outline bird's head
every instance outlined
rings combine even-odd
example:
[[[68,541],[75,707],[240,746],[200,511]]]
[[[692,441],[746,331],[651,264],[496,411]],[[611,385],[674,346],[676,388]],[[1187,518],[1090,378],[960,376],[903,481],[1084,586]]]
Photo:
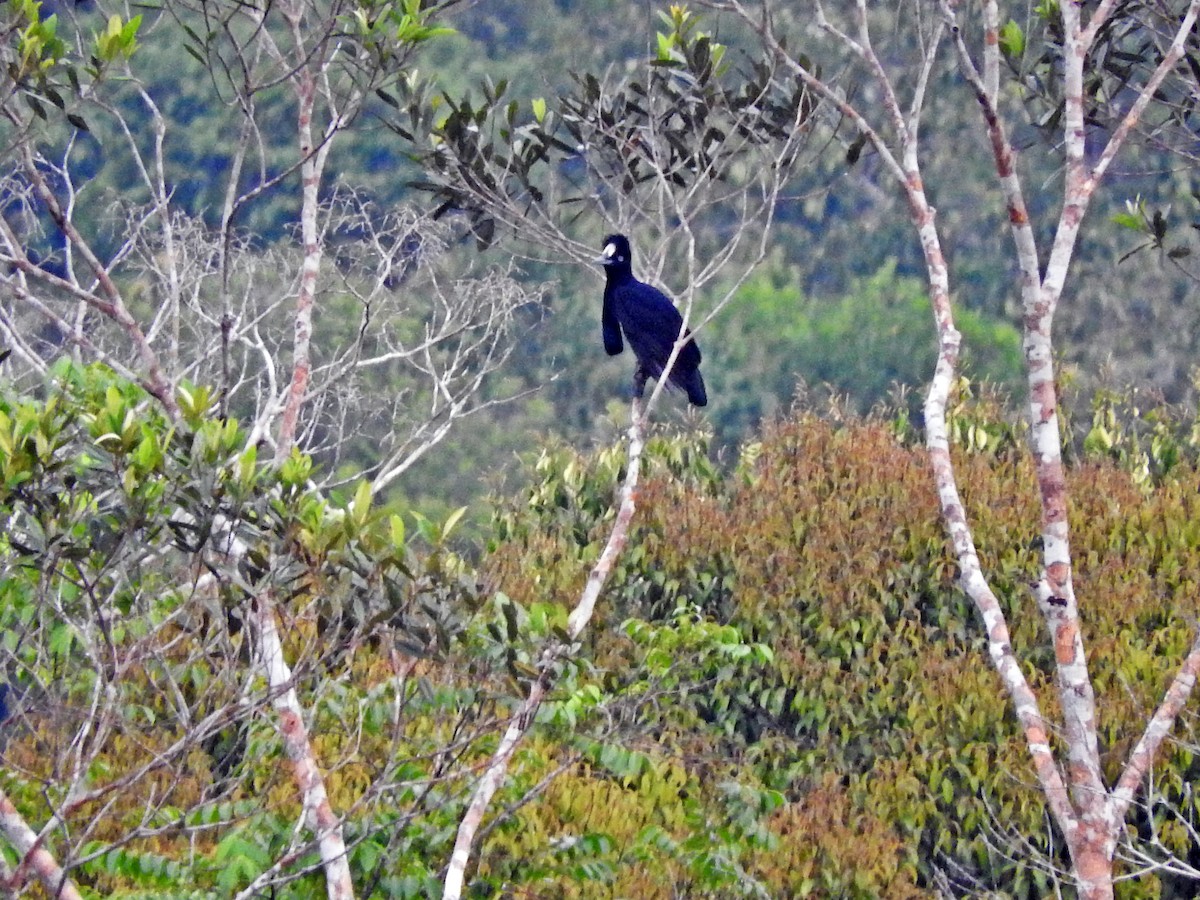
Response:
[[[631,249],[628,239],[622,234],[613,234],[605,237],[602,255],[595,261],[605,266],[620,266],[629,267],[631,263]]]

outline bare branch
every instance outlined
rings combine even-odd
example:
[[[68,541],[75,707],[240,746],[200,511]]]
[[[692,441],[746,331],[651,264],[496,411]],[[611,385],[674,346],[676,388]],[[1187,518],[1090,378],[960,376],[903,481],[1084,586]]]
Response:
[[[22,872],[26,867],[31,868],[49,896],[66,900],[82,900],[82,895],[77,887],[42,844],[42,840],[30,828],[4,791],[0,788],[0,831],[21,857],[21,861],[12,877],[14,890],[24,880]]]
[[[71,248],[83,256],[99,285],[104,299],[92,295],[89,302],[113,320],[124,332],[134,347],[146,371],[148,388],[172,418],[179,416],[173,390],[157,355],[151,347],[141,328],[126,307],[119,290],[106,269],[68,217],[38,167],[31,147],[22,146],[23,173],[59,229],[67,239]]]
[[[1113,814],[1117,822],[1124,821],[1130,802],[1146,777],[1163,741],[1173,728],[1176,719],[1190,698],[1200,671],[1200,635],[1198,635],[1138,742],[1132,750],[1112,794]]]
[[[538,675],[531,685],[528,694],[511,718],[474,791],[466,811],[460,821],[454,847],[445,878],[443,900],[458,900],[462,895],[466,870],[470,862],[474,840],[492,799],[506,774],[514,751],[535,720],[536,714],[554,682],[558,662],[571,651],[570,645],[556,643],[545,647],[538,664]],[[602,553],[590,572],[580,597],[568,618],[567,637],[572,643],[580,636],[590,621],[600,593],[625,545],[636,506],[636,492],[644,443],[645,417],[640,401],[635,398],[632,403],[626,475],[618,494],[617,515]]]

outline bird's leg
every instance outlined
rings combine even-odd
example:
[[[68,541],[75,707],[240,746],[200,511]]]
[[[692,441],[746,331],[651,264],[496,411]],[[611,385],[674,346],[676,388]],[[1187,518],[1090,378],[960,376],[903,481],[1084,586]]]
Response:
[[[640,399],[644,396],[644,391],[648,376],[646,370],[639,365],[634,373],[633,396]]]

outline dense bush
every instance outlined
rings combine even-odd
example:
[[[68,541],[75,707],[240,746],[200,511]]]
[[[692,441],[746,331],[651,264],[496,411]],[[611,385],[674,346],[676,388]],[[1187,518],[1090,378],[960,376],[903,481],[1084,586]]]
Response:
[[[0,728],[0,786],[35,830],[57,819],[44,844],[80,885],[104,895],[136,887],[167,897],[192,891],[229,897],[259,878],[278,896],[308,897],[321,890],[314,853],[296,829],[301,802],[281,736],[256,632],[264,602],[279,612],[279,630],[333,805],[346,811],[355,880],[385,896],[410,896],[432,883],[454,821],[455,770],[438,757],[454,733],[469,738],[495,712],[482,653],[457,668],[450,660],[475,605],[475,583],[459,559],[442,547],[452,525],[375,507],[364,483],[340,501],[310,488],[311,460],[297,453],[279,467],[260,462],[237,423],[212,417],[206,388],[180,388],[181,422],[169,423],[143,391],[100,367],[80,368],[64,361],[41,396],[0,395],[0,511],[6,526],[0,543],[0,666],[9,714]]]
[[[712,791],[724,777],[782,794],[783,803],[765,818],[766,841],[740,861],[772,896],[901,896],[937,885],[1037,898],[1052,888],[1037,858],[1062,865],[1060,838],[1050,834],[1024,743],[987,657],[980,623],[957,583],[922,448],[905,445],[889,422],[853,420],[839,424],[805,413],[767,429],[729,476],[713,471],[701,439],[663,437],[652,448],[654,472],[642,489],[634,534],[595,620],[595,659],[615,680],[640,677],[628,654],[628,620],[668,624],[681,608],[772,649],[745,674],[696,671],[697,684],[642,715],[632,740],[661,765],[671,759]],[[1187,649],[1196,617],[1200,548],[1194,464],[1180,465],[1155,489],[1107,457],[1081,462],[1070,474],[1074,544],[1107,769],[1113,777]],[[991,418],[996,410],[966,403],[954,416],[963,488],[986,569],[1006,607],[1016,647],[1050,716],[1055,712],[1051,650],[1028,589],[1039,566],[1038,515],[1032,469],[1015,442],[1020,432]],[[596,550],[619,457],[607,451],[589,460],[564,450],[542,455],[533,494],[497,518],[499,540],[488,564],[499,584],[519,605],[571,596]],[[1156,778],[1155,824],[1171,822],[1170,807],[1192,814],[1194,723],[1186,722]],[[611,836],[629,813],[611,800],[586,820]],[[1159,896],[1160,882],[1151,875],[1120,884],[1122,897]],[[1159,831],[1172,851],[1186,855],[1191,848],[1177,822]],[[695,668],[686,654],[671,657],[676,679]],[[667,896],[642,883],[638,896]],[[1151,816],[1132,823],[1147,835]],[[561,827],[581,827],[567,815]]]

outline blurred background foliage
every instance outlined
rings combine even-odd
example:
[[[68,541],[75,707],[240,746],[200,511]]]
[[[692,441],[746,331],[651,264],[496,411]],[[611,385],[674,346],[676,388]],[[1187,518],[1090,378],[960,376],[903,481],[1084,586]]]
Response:
[[[931,369],[933,346],[920,253],[901,202],[869,152],[848,166],[846,149],[834,141],[812,165],[798,173],[779,206],[768,260],[700,336],[712,403],[703,417],[714,434],[713,449],[728,456],[759,424],[786,410],[799,387],[835,394],[859,411],[922,386]],[[1164,153],[1131,144],[1085,230],[1073,271],[1073,288],[1056,322],[1062,365],[1086,404],[1095,390],[1137,387],[1173,404],[1194,401],[1192,362],[1198,350],[1192,277],[1186,267],[1197,185],[1193,171]],[[547,258],[515,234],[500,234],[483,256],[502,266],[517,253],[516,278],[547,289],[505,377],[490,385],[496,398],[522,392],[522,398],[472,418],[396,492],[404,499],[442,512],[481,497],[501,473],[513,472],[516,455],[555,435],[573,443],[608,440],[630,384],[627,358],[606,359],[598,342],[600,271]],[[601,4],[587,0],[483,0],[450,8],[443,21],[455,31],[419,48],[414,71],[432,79],[428,96],[435,118],[450,108],[438,95],[483,101],[485,83],[507,82],[506,104],[511,98],[527,116],[535,100],[569,90],[572,74],[640,71],[655,54],[660,9],[652,4]],[[924,127],[927,183],[944,235],[964,331],[968,375],[993,380],[1020,401],[1019,312],[1010,247],[974,105],[949,87],[955,73],[938,70]],[[218,216],[222,198],[213,194],[236,138],[236,118],[215,96],[212,82],[165,19],[146,17],[133,64],[175,131],[168,138],[175,201],[200,218]],[[378,97],[356,126],[355,139],[337,143],[329,165],[344,186],[382,208],[433,202],[410,186],[422,178],[417,158],[426,148],[409,143],[388,126],[392,108]],[[77,132],[69,153],[88,170],[87,206],[96,218],[111,214],[132,183],[117,140],[99,119],[89,132]],[[249,207],[238,227],[263,253],[282,240],[298,202],[298,181],[288,178]],[[1029,185],[1052,183],[1058,162],[1031,115],[1015,136]],[[287,161],[292,137],[289,101],[283,90],[259,98],[269,117],[274,103],[280,127],[260,136]],[[712,14],[702,19],[703,29],[728,46],[725,65],[745,64],[750,57],[744,35],[730,22]],[[349,298],[335,299],[321,316],[326,328],[358,318]],[[46,3],[42,12],[78,16],[86,30],[94,6]],[[1032,215],[1054,213],[1049,193],[1032,192]],[[339,460],[347,472],[369,464],[370,441],[363,441],[364,458]],[[656,245],[665,234],[634,233],[634,249]],[[466,267],[477,252],[468,238],[454,252]],[[667,269],[661,276],[669,292],[680,275]],[[598,248],[600,232],[573,236]],[[1120,219],[1128,204],[1145,215]]]

